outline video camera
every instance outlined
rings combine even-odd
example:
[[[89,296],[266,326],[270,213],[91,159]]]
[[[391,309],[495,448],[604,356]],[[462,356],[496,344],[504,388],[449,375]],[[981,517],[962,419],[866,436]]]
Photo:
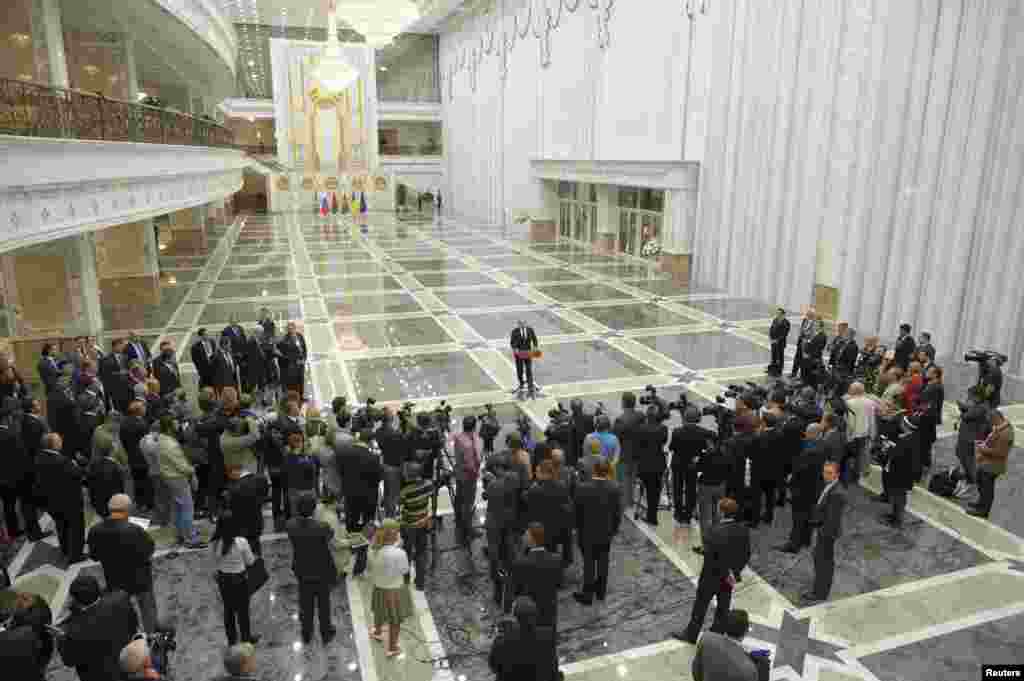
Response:
[[[557,402],[556,407],[548,411],[548,417],[553,421],[566,421],[570,419],[571,415],[569,411],[565,409],[564,405],[560,402]]]
[[[639,403],[646,407],[652,405],[657,406],[659,410],[659,419],[663,421],[669,418],[673,409],[683,412],[688,405],[688,401],[686,397],[685,393],[681,393],[676,401],[670,402],[666,401],[657,394],[657,388],[652,385],[645,386],[645,393],[639,397]]]
[[[739,384],[729,384],[724,396],[741,400],[746,404],[754,411],[758,411],[768,401],[769,395],[768,389],[763,385],[749,381],[741,385]]]
[[[352,417],[352,429],[354,433],[368,428],[372,429],[376,423],[383,421],[384,416],[383,411],[376,407],[376,398],[368,397],[365,405],[357,410]]]
[[[964,361],[969,362],[974,362],[984,365],[994,361],[997,366],[1001,366],[1008,361],[1008,357],[1001,353],[993,351],[985,351],[973,350],[968,352],[964,356]]]

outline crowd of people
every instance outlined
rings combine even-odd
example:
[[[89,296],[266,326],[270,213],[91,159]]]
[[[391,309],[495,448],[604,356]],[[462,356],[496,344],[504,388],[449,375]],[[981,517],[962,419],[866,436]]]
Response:
[[[233,320],[216,343],[201,329],[190,352],[200,378],[197,412],[183,394],[174,346],[166,340],[155,357],[138,336],[114,340],[108,353],[84,337],[64,357],[45,346],[37,367],[47,401],[34,399],[10,359],[0,356],[0,439],[6,445],[2,484],[6,533],[38,541],[45,536],[38,520],[43,509],[50,515],[67,565],[91,558],[103,566],[103,582],[82,575],[71,585],[71,614],[54,643],[51,618],[36,601],[17,603],[0,645],[26,661],[26,678],[42,678],[55,648],[82,679],[159,678],[159,659],[149,647],[162,630],[151,566],[157,545],[136,519],[173,530],[180,550],[207,550],[222,602],[229,678],[249,678],[260,635],[250,616],[250,598],[267,576],[261,557],[265,507],[269,504],[273,530],[286,533],[292,546],[302,642],[312,644],[316,618],[322,643],[334,640],[330,593],[342,579],[366,573],[373,585],[371,638],[384,646],[386,656],[400,656],[399,626],[413,611],[410,589],[425,589],[429,540],[437,547],[437,496],[446,485],[451,491],[457,545],[469,549],[485,534],[495,607],[513,617],[502,624],[488,661],[499,679],[557,679],[558,597],[567,569],[579,556],[584,580],[572,598],[585,607],[608,597],[612,547],[625,513],[656,526],[666,490],[673,519],[682,526],[699,521],[703,565],[689,622],[675,637],[697,643],[712,599],[717,601],[713,632],[699,658],[704,666],[745,631],[743,612],[730,610],[732,594],[750,557],[750,533],[789,504],[793,531],[779,550],[796,554],[813,545],[815,576],[804,597],[808,603],[826,600],[830,594],[848,487],[876,457],[883,465],[885,522],[901,526],[909,489],[926,478],[945,399],[942,372],[926,334],[916,343],[905,325],[890,352],[874,336],[858,347],[852,329],[839,323],[835,338],[824,342],[822,321],[810,309],[801,325],[792,380],[748,387],[731,406],[668,405],[652,387],[642,399],[624,392],[620,416],[588,412],[577,398],[553,416],[544,438],[534,442],[528,427],[508,435],[495,452],[500,425],[492,408],[464,418],[452,434],[450,412],[379,409],[372,402],[353,412],[341,397],[324,413],[304,398],[306,343],[293,323],[279,340],[269,312],[249,334]],[[985,517],[991,511],[995,479],[1005,471],[1014,431],[997,408],[1000,385],[989,370],[964,407],[957,451],[963,472],[957,494],[979,494],[971,513]],[[782,376],[789,325],[781,311],[772,329],[772,375]],[[762,677],[763,660],[743,658],[741,667]],[[87,503],[101,518],[87,533],[84,520]],[[473,523],[480,500],[487,500],[482,533]],[[681,409],[683,424],[669,432],[670,409]],[[197,517],[214,525],[208,548]]]

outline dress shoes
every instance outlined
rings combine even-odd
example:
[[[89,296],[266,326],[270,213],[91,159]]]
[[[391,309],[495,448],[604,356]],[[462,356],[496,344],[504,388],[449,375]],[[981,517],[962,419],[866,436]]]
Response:
[[[592,605],[593,601],[593,597],[589,593],[579,592],[575,592],[571,595],[573,595],[574,600],[582,605]]]
[[[800,552],[800,548],[788,543],[777,547],[776,546],[776,550],[786,553],[793,554],[797,554]]]
[[[810,604],[815,603],[822,602],[826,600],[825,598],[821,598],[814,594],[809,592],[802,594],[801,595],[802,602]]]
[[[989,514],[975,507],[971,507],[966,511],[968,515],[985,519],[987,519]]]
[[[685,643],[696,644],[697,642],[697,636],[691,636],[688,632],[684,631],[674,631],[669,634],[674,638]]]
[[[337,633],[337,629],[332,627],[329,631],[322,635],[322,641],[325,646],[331,643],[335,637]]]

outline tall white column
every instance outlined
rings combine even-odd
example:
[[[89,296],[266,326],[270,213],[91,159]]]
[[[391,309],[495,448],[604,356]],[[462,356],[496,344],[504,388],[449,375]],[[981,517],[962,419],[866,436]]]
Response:
[[[598,234],[618,234],[618,209],[617,205],[618,187],[614,185],[598,184],[596,188],[597,201],[596,220],[596,230]]]
[[[159,273],[159,247],[155,224],[153,219],[139,221],[144,231],[145,275],[155,275]]]
[[[138,99],[138,94],[140,90],[135,51],[135,37],[126,33],[123,37],[123,45],[125,64],[127,75],[127,79],[128,95],[129,101],[134,102]]]
[[[89,335],[99,335],[103,328],[103,322],[100,298],[100,289],[96,266],[96,253],[95,236],[91,232],[72,237],[73,262],[71,264],[75,268],[71,276],[77,276],[79,280],[77,289],[80,296],[79,316],[77,321],[80,331]]]
[[[38,0],[45,38],[48,56],[50,83],[53,86],[65,88],[69,87],[69,82],[59,0]]]

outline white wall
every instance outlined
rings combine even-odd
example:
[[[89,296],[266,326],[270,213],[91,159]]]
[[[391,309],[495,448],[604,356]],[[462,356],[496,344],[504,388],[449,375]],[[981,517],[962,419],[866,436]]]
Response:
[[[494,14],[468,20],[462,28],[441,34],[440,55],[449,207],[462,214],[494,221],[521,211],[543,211],[541,183],[531,179],[530,158],[590,161],[679,161],[683,159],[683,99],[686,88],[690,25],[683,11],[684,2],[664,0],[634,0],[627,4],[596,0],[597,10],[584,0],[571,13],[569,0],[498,0]],[[541,6],[551,7],[553,28],[545,31]],[[550,42],[549,64],[543,67],[542,46]]]
[[[696,276],[733,293],[773,299],[793,309],[810,301],[815,279],[840,290],[840,315],[860,329],[894,335],[901,321],[932,332],[941,354],[979,345],[1005,351],[1019,371],[1024,350],[1024,297],[1020,293],[1024,238],[1019,219],[1024,212],[1024,124],[1021,95],[1024,60],[1024,24],[1020,3],[992,0],[737,0],[711,3],[715,11],[707,154],[702,168],[695,259]]]

